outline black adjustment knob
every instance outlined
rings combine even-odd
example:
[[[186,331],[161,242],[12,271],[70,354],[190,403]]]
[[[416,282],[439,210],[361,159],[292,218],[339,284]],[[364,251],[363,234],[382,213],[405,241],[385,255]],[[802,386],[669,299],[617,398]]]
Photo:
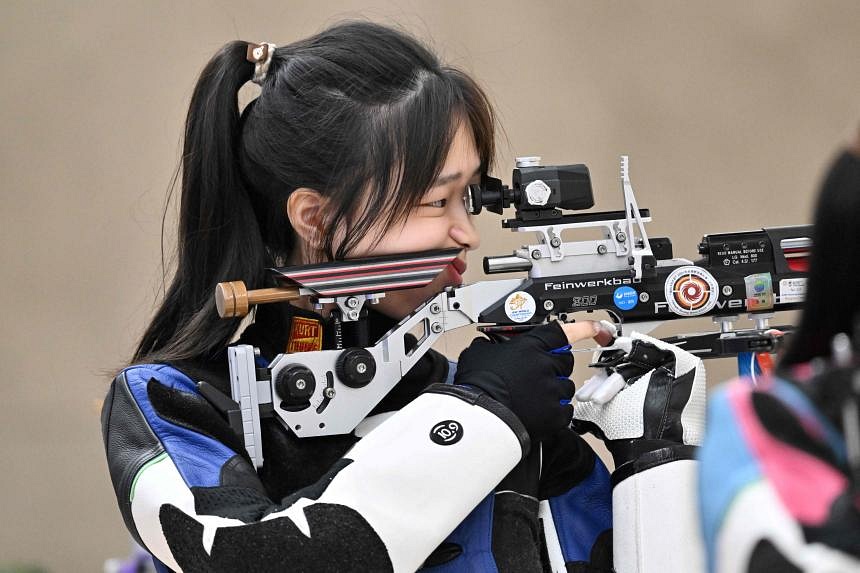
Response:
[[[282,401],[282,407],[286,409],[293,406],[305,406],[309,405],[310,398],[314,393],[316,384],[313,373],[307,368],[300,365],[296,364],[287,366],[278,373],[275,383],[275,388]]]
[[[363,348],[351,348],[343,351],[338,358],[335,369],[338,378],[346,385],[353,388],[360,388],[369,384],[375,375],[376,371],[376,367],[375,360],[370,352]]]

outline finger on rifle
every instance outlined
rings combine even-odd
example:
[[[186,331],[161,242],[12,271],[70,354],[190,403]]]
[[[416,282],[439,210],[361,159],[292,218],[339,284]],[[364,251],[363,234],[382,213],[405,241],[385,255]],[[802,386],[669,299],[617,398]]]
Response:
[[[572,344],[578,341],[594,337],[598,335],[600,331],[600,327],[597,322],[588,320],[570,323],[565,323],[561,325],[564,332],[567,337],[569,343]]]
[[[611,332],[608,326],[605,326],[601,323],[597,323],[599,329],[597,334],[593,337],[596,342],[601,346],[610,346],[615,339],[615,334]]]

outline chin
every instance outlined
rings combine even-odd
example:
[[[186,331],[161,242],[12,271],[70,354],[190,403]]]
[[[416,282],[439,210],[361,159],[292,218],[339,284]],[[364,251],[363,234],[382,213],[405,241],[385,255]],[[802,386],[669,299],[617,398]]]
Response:
[[[431,298],[442,289],[438,289],[430,288],[432,284],[424,287],[413,289],[406,289],[388,293],[374,308],[381,313],[393,319],[400,320],[410,314],[421,304]]]

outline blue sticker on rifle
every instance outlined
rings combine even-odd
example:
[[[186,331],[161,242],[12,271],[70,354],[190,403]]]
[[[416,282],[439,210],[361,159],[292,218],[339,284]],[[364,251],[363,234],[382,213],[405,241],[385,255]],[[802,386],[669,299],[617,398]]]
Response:
[[[636,290],[628,286],[623,286],[615,289],[613,296],[613,303],[618,309],[626,311],[635,308],[638,302],[638,294]]]

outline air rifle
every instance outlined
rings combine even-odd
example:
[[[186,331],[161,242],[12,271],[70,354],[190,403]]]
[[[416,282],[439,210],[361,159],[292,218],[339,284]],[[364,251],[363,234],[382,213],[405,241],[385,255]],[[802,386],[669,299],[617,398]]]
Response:
[[[484,209],[501,214],[504,208],[514,207],[516,215],[501,224],[514,232],[534,233],[538,240],[507,255],[484,258],[485,274],[524,272],[527,277],[486,280],[458,287],[450,287],[430,298],[376,341],[366,339],[367,308],[393,290],[426,286],[459,255],[458,248],[274,269],[270,269],[279,287],[248,291],[242,282],[221,283],[216,290],[217,310],[222,317],[245,316],[254,305],[309,296],[316,306],[333,305],[331,317],[335,327],[335,349],[277,355],[266,368],[258,368],[252,345],[236,345],[228,348],[232,398],[208,396],[221,404],[232,425],[244,436],[248,451],[258,468],[263,461],[260,439],[260,417],[274,416],[299,437],[350,433],[445,332],[475,323],[490,335],[512,335],[554,318],[567,321],[574,312],[607,311],[620,331],[627,326],[646,333],[664,321],[711,315],[721,325],[718,332],[676,336],[665,339],[705,358],[736,355],[742,352],[773,352],[790,326],[769,327],[774,311],[798,309],[804,295],[811,226],[780,227],[704,236],[698,247],[699,260],[674,258],[670,238],[648,238],[644,224],[651,221],[649,209],[639,208],[630,181],[627,156],[621,156],[622,211],[567,213],[592,208],[594,203],[589,171],[585,165],[541,166],[539,158],[518,158],[510,187],[486,176],[466,194],[467,209],[475,215]],[[578,229],[600,229],[603,239],[566,242],[564,232]],[[732,324],[743,311],[755,320],[755,329],[735,330]]]

